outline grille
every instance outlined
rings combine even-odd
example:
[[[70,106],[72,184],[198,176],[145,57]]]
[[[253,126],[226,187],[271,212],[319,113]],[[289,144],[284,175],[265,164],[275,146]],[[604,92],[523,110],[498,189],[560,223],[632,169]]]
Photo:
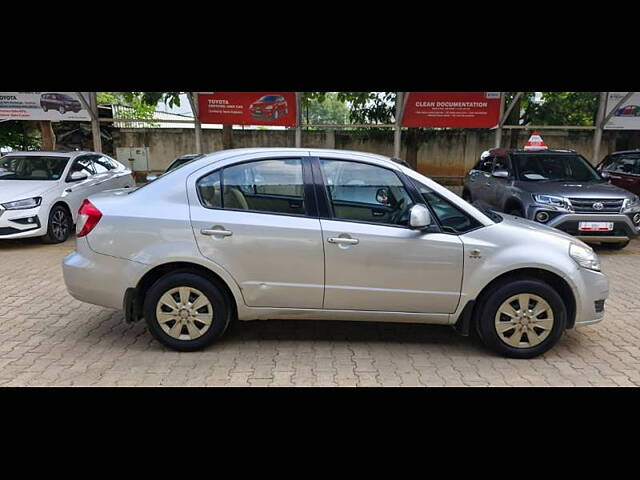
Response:
[[[624,199],[597,199],[575,198],[569,198],[575,212],[578,213],[620,213],[623,205]],[[603,209],[595,209],[593,204],[602,204]]]

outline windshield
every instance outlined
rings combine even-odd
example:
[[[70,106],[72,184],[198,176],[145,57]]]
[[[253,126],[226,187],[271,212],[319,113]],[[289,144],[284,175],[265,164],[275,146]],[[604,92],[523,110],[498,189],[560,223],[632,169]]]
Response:
[[[271,102],[278,101],[279,97],[275,96],[263,96],[263,97],[259,99],[259,101],[264,102]]]
[[[54,181],[60,179],[69,160],[69,157],[39,156],[23,156],[13,155],[0,158],[0,180],[49,180]]]
[[[534,154],[512,154],[511,158],[520,180],[527,181],[601,181],[603,180],[595,170],[582,156],[575,154],[550,154],[536,153]]]

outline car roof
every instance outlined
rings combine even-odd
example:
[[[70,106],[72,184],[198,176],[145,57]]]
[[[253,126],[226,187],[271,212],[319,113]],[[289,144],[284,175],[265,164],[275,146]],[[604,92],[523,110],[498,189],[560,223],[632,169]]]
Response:
[[[537,153],[555,154],[578,153],[574,150],[562,149],[537,149],[533,150],[517,149],[510,149],[494,148],[487,151],[492,155],[507,154],[517,153],[520,154],[539,154]]]
[[[640,149],[635,149],[631,150],[617,151],[610,154],[610,155],[629,154],[636,154],[640,153]]]
[[[23,156],[61,156],[61,155],[73,157],[86,154],[105,155],[97,152],[87,151],[14,151],[12,152],[7,152],[4,156],[16,155]]]

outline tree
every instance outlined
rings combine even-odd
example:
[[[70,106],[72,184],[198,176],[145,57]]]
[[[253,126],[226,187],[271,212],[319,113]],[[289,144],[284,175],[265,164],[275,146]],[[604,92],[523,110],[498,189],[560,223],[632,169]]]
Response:
[[[122,109],[117,113],[121,118],[140,119],[149,119],[153,118],[157,102],[152,104],[146,102],[141,93],[129,92],[97,92],[97,100],[98,104],[109,104],[122,105],[129,108]]]
[[[0,121],[0,148],[23,151],[30,150],[36,150],[40,148],[40,131],[37,122],[33,121],[17,120],[8,120],[6,121]]]
[[[599,99],[599,92],[541,92],[540,98],[536,100],[536,92],[523,92],[522,96],[507,120],[508,125],[564,125],[587,126],[595,125]],[[505,97],[507,105],[514,97],[516,92],[507,92]]]
[[[303,103],[303,116],[306,124],[310,125],[319,124],[347,124],[349,120],[349,108],[344,100],[339,100],[337,93],[333,92],[324,93],[322,96],[308,96]],[[307,93],[316,93],[314,92],[304,92]]]

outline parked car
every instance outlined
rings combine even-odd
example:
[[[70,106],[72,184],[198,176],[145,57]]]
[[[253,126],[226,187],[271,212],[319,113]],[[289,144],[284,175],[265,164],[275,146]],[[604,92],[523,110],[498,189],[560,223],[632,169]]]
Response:
[[[106,192],[91,196],[81,207],[75,251],[63,260],[64,279],[69,293],[81,301],[124,310],[127,322],[145,318],[151,333],[163,344],[181,351],[197,350],[222,337],[231,320],[302,319],[407,322],[452,325],[465,335],[475,327],[486,345],[505,356],[530,358],[551,348],[567,328],[598,323],[603,317],[609,284],[592,249],[579,240],[557,230],[519,218],[480,211],[437,183],[386,157],[350,151],[258,148],[222,151],[199,158],[126,195]]]
[[[163,174],[173,170],[193,160],[202,156],[204,154],[187,154],[179,157],[170,163],[163,173]],[[153,181],[157,180],[158,176],[154,174],[150,174],[146,176],[147,181]]]
[[[288,115],[288,105],[284,97],[277,95],[266,95],[257,100],[250,105],[249,110],[254,118],[260,118],[277,120],[284,115],[284,116]]]
[[[559,229],[590,243],[597,242],[607,247],[617,249],[623,248],[640,233],[640,197],[608,183],[581,155],[569,150],[510,150],[495,149],[485,152],[479,161],[465,177],[462,197],[483,207],[525,218]]]
[[[82,108],[81,102],[77,99],[65,94],[59,93],[46,93],[41,95],[40,102],[41,107],[46,113],[49,109],[56,110],[61,114],[65,114],[67,111],[71,111],[75,113],[79,112]]]
[[[616,152],[606,156],[600,164],[596,168],[603,177],[610,179],[611,183],[619,187],[627,190],[635,194],[640,195],[640,150],[624,151]]]
[[[0,158],[0,239],[13,239],[31,237],[41,237],[45,243],[60,243],[68,238],[77,219],[77,212],[83,200],[93,194],[104,190],[131,187],[135,186],[131,171],[115,160],[103,154],[90,152],[11,152]]]

